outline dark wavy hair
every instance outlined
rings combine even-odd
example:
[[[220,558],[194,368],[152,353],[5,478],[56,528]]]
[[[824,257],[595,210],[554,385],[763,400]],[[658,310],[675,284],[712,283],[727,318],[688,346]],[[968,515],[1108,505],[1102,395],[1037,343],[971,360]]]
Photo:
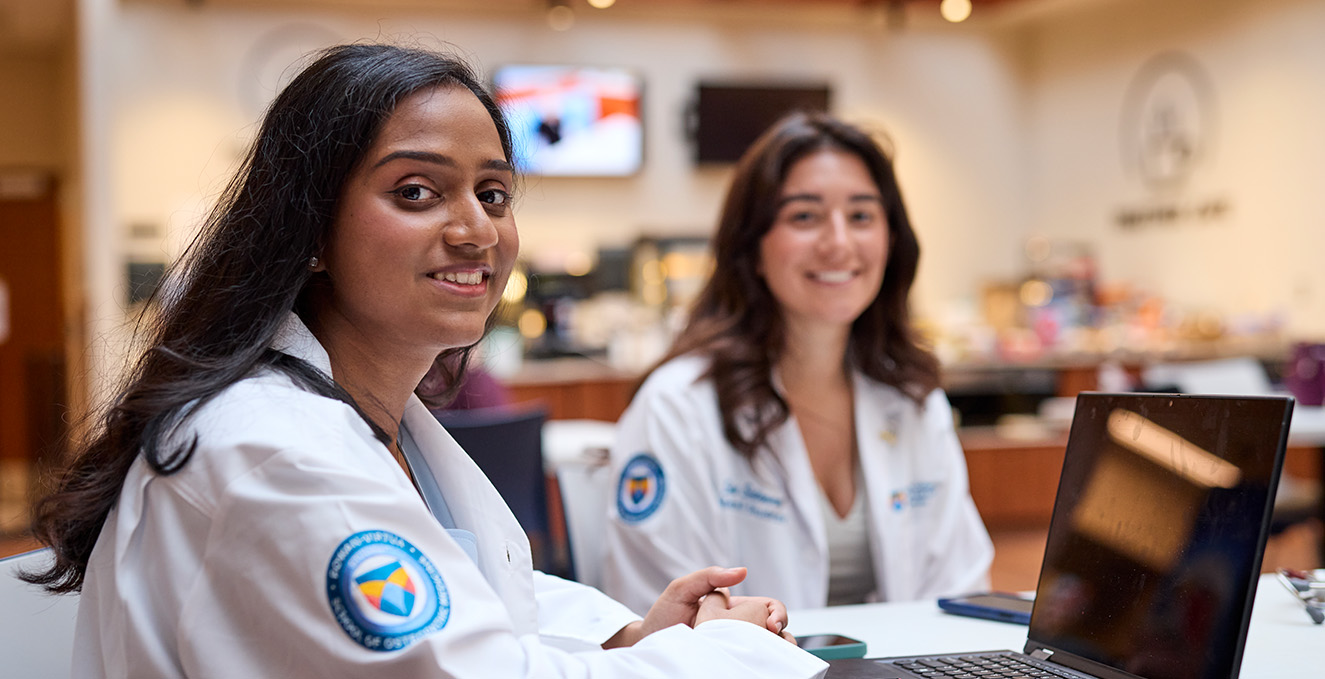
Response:
[[[852,324],[846,362],[872,379],[895,387],[918,404],[939,384],[939,363],[922,344],[911,324],[908,299],[917,271],[920,248],[903,203],[890,157],[868,133],[826,114],[796,112],[782,119],[757,139],[737,164],[714,239],[715,271],[697,298],[686,326],[660,363],[688,354],[706,355],[711,361],[705,375],[714,381],[725,437],[740,454],[751,458],[765,444],[770,433],[789,418],[789,406],[772,386],[771,371],[784,349],[785,334],[778,304],[759,272],[760,242],[774,224],[781,187],[792,164],[825,148],[859,156],[880,191],[889,229],[889,251],[880,291],[868,308]]]
[[[90,555],[133,462],[141,456],[156,474],[169,475],[185,467],[196,448],[197,440],[167,448],[162,438],[192,412],[232,384],[264,366],[284,374],[309,391],[351,404],[383,443],[390,440],[338,384],[306,362],[268,348],[291,309],[305,316],[309,290],[331,284],[325,273],[313,273],[308,262],[325,246],[343,185],[400,101],[418,90],[441,86],[467,88],[483,103],[496,126],[507,161],[512,159],[510,131],[496,104],[475,73],[458,58],[429,51],[382,44],[350,44],[324,50],[284,88],[267,110],[252,147],[184,256],[174,266],[164,292],[156,294],[138,321],[138,334],[146,349],[130,370],[118,395],[96,414],[88,440],[74,449],[52,492],[34,506],[35,537],[52,547],[56,562],[46,571],[25,574],[25,579],[58,593],[80,591]],[[437,358],[419,395],[434,403],[445,402],[464,370],[472,346],[448,350]]]

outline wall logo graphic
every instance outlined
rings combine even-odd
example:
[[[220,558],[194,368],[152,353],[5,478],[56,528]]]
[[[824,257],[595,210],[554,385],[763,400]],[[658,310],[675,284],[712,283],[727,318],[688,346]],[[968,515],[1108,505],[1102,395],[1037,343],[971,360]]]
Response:
[[[1213,160],[1218,122],[1213,81],[1194,57],[1183,53],[1167,52],[1156,56],[1143,64],[1129,86],[1124,99],[1120,135],[1124,167],[1152,189],[1166,189],[1180,187],[1197,168]]]
[[[1166,52],[1155,56],[1141,66],[1126,90],[1121,111],[1119,140],[1121,159],[1125,172],[1139,180],[1151,196],[1150,204],[1120,209],[1115,220],[1125,229],[1153,225],[1171,225],[1184,220],[1218,218],[1228,210],[1227,200],[1215,197],[1192,200],[1183,196],[1190,178],[1213,163],[1219,134],[1218,110],[1214,83],[1209,74],[1193,56],[1179,52]]]

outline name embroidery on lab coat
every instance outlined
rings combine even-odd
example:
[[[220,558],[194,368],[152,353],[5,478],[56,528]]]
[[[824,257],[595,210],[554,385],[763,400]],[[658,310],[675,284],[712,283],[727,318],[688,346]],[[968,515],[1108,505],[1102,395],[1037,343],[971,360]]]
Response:
[[[393,651],[403,649],[418,639],[443,629],[449,620],[450,597],[439,572],[431,560],[407,540],[389,531],[376,530],[359,532],[345,539],[332,554],[327,571],[327,592],[332,613],[339,625],[351,639],[368,649],[376,651]]]
[[[640,453],[627,462],[619,479],[617,493],[617,509],[622,520],[633,523],[643,520],[656,511],[661,504],[665,494],[666,486],[664,473],[660,465],[652,455],[645,453]]]
[[[928,505],[937,489],[938,483],[919,481],[914,483],[904,490],[899,489],[892,492],[891,497],[892,508],[896,513],[908,507],[919,509]]]
[[[784,508],[785,502],[784,498],[771,496],[748,482],[742,485],[729,481],[724,484],[719,499],[719,503],[722,508],[742,512],[760,518],[780,522],[786,522]]]

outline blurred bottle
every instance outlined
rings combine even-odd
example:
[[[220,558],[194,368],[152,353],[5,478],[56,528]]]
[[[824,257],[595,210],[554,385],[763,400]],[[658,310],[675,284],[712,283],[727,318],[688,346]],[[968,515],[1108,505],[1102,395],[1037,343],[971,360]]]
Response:
[[[1303,343],[1296,344],[1284,374],[1284,383],[1300,405],[1317,406],[1325,405],[1325,344]]]

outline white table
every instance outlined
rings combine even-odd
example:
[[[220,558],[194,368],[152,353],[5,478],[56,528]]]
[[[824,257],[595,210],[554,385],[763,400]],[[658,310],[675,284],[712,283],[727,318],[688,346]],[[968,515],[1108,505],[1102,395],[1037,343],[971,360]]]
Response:
[[[1027,628],[1021,625],[983,620],[946,614],[932,601],[873,604],[795,611],[790,612],[790,631],[797,635],[832,633],[845,635],[866,641],[868,657],[879,657],[992,650],[1022,650],[1026,640]],[[1259,583],[1240,679],[1302,679],[1325,676],[1325,626],[1314,625],[1302,607],[1275,580],[1273,575],[1263,575]]]

